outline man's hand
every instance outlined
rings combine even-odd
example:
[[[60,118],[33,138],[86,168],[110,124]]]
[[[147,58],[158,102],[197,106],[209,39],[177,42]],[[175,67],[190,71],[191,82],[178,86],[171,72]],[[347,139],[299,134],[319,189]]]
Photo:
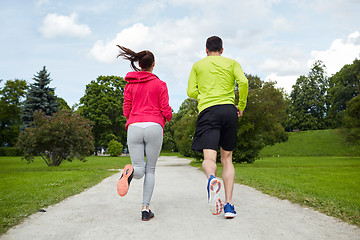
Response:
[[[243,111],[240,111],[238,107],[239,106],[236,106],[237,112],[238,117],[241,117],[243,115]]]

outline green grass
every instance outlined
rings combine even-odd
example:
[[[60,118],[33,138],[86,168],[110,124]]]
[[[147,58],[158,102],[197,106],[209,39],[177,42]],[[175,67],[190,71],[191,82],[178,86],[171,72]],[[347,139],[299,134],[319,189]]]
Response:
[[[236,170],[236,182],[251,186],[267,194],[301,204],[360,226],[360,146],[348,146],[336,129],[318,131],[298,132],[290,134],[289,141],[264,148],[261,156],[281,156],[279,157],[265,157],[252,164],[235,164]],[[116,172],[107,169],[120,169],[130,162],[130,157],[113,158],[109,157],[93,157],[88,157],[85,163],[79,161],[65,162],[58,167],[48,167],[41,158],[35,158],[34,163],[28,164],[19,157],[0,157],[0,199],[1,203],[0,214],[1,222],[0,235],[37,210],[59,202],[68,197],[77,194],[101,181]],[[180,156],[179,153],[163,152],[162,156]],[[193,161],[192,166],[200,167],[201,163]],[[218,166],[218,176],[221,176],[222,166]]]
[[[344,137],[339,130],[335,129],[330,129],[328,130],[307,131],[301,132],[294,132],[290,133],[288,142],[278,143],[273,146],[266,146],[261,152],[261,157],[280,156],[360,156],[360,145],[350,145],[346,143]]]
[[[182,157],[180,153],[178,152],[166,151],[162,151],[160,155],[163,156],[173,156]]]
[[[100,182],[105,178],[117,172],[118,171],[110,171],[107,169],[120,169],[130,162],[130,157],[97,157],[93,156],[87,158],[87,162],[81,162],[77,160],[72,162],[65,162],[57,167],[48,167],[41,158],[36,158],[33,163],[28,164],[19,157],[0,157],[0,199],[2,207],[0,209],[0,218],[1,225],[0,230],[0,234],[2,234],[12,227],[19,223],[23,219],[38,210],[59,202],[68,197],[77,194],[90,187]]]
[[[331,216],[337,217],[345,221],[356,225],[360,225],[360,157],[283,157],[275,158],[271,157],[258,160],[253,164],[235,164],[235,168],[236,174],[235,181],[255,188],[267,194],[283,199],[287,199],[292,202],[307,206]],[[221,164],[218,164],[218,170],[217,175],[221,177],[222,169]],[[202,163],[196,162],[192,162],[193,166],[200,167]]]
[[[254,164],[235,164],[236,172],[236,182],[250,186],[270,195],[289,200],[296,203],[313,208],[328,215],[337,217],[350,223],[360,226],[360,145],[351,146],[346,143],[339,130],[320,130],[318,131],[294,132],[289,134],[289,141],[265,147],[261,152],[262,159],[256,160]],[[217,175],[221,177],[222,167],[219,163]],[[192,165],[199,167],[202,165],[198,162],[193,162]]]

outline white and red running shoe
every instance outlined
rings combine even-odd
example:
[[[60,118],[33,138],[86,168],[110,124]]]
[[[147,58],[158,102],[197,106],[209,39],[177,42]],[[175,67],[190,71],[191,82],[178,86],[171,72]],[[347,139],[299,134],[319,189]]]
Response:
[[[211,211],[213,215],[218,215],[222,212],[223,208],[223,203],[221,202],[220,195],[221,183],[217,178],[212,175],[211,175],[208,181],[207,189],[208,193],[208,200],[210,207],[210,211]]]

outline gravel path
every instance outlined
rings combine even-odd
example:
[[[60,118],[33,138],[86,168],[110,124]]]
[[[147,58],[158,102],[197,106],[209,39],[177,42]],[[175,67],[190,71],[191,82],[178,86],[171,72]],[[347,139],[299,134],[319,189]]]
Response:
[[[234,193],[234,201],[237,217],[231,220],[225,219],[222,214],[214,217],[210,212],[207,203],[206,180],[205,175],[197,169],[188,165],[190,160],[173,157],[160,157],[156,173],[156,183],[151,208],[156,217],[148,222],[141,222],[142,180],[133,180],[128,194],[123,198],[118,196],[116,190],[117,181],[121,174],[120,172],[104,180],[99,184],[78,195],[69,198],[55,205],[46,208],[46,212],[33,214],[22,223],[11,229],[0,240],[20,239],[53,240],[51,239],[82,240],[143,239],[236,239],[267,240],[292,239],[336,240],[355,239],[360,240],[360,228],[343,222],[310,209],[266,195],[247,186],[235,184]]]

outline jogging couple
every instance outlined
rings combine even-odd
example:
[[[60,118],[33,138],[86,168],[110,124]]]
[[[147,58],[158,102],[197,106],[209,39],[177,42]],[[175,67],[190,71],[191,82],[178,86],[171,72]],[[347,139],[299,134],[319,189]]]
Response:
[[[245,108],[248,91],[248,81],[239,63],[232,59],[222,57],[223,47],[221,38],[214,36],[207,38],[206,45],[207,57],[195,63],[192,68],[188,82],[187,96],[198,100],[198,107],[199,113],[192,145],[192,149],[203,153],[204,157],[202,167],[208,180],[207,187],[210,209],[213,215],[219,215],[223,210],[225,218],[232,218],[236,216],[236,212],[232,203],[232,197],[235,175],[235,171],[232,161],[232,152],[236,146],[238,117],[241,117]],[[166,83],[162,81],[152,73],[155,63],[154,55],[149,51],[143,51],[136,53],[129,49],[118,45],[120,52],[118,56],[130,60],[133,72],[129,72],[125,78],[127,82],[124,93],[123,113],[126,118],[127,140],[132,165],[128,164],[124,167],[122,175],[117,185],[117,190],[120,196],[126,196],[132,178],[139,179],[145,176],[143,188],[143,198],[141,215],[143,221],[147,221],[155,216],[149,207],[154,187],[156,163],[161,150],[163,137],[163,129],[166,121],[171,121],[172,111],[169,105],[169,97]],[[221,201],[220,196],[221,182],[216,177],[216,166],[217,151],[220,146],[221,162],[223,166],[222,178],[225,190],[225,202]],[[238,84],[239,90],[239,104],[235,107],[235,80]],[[134,65],[137,61],[140,69]]]

